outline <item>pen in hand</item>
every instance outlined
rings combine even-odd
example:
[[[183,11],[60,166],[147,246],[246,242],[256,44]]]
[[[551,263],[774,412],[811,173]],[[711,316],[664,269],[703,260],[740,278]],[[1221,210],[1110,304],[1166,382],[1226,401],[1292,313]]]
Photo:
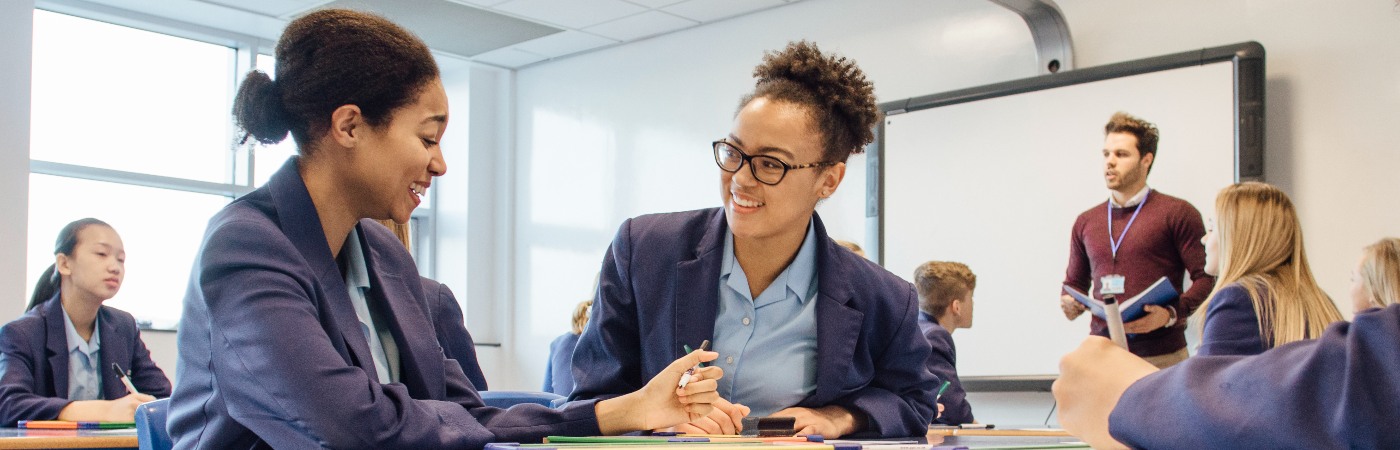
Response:
[[[951,380],[945,380],[941,385],[936,395],[935,400],[936,404],[947,389],[948,389],[951,383]]]
[[[131,381],[128,375],[122,370],[118,364],[114,362],[111,367],[116,373],[131,395],[132,394],[140,394]]]
[[[701,367],[701,363],[697,363],[693,368],[687,370],[682,376],[678,384],[678,388],[684,388],[688,383],[692,375]],[[697,351],[706,351],[710,342],[709,340],[703,340]],[[692,353],[691,349],[687,346],[683,346],[683,348],[687,354]]]

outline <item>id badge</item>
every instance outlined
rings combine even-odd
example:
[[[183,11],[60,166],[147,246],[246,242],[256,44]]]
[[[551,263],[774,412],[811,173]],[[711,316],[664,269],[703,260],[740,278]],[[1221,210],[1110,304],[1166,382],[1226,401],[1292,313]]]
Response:
[[[1124,293],[1124,287],[1125,277],[1118,275],[1108,275],[1101,277],[1101,295],[1105,296],[1112,295],[1120,295]]]

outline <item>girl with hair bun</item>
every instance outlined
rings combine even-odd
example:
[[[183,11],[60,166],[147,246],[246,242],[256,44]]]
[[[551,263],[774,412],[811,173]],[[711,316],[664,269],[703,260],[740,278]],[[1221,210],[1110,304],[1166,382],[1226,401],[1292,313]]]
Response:
[[[125,251],[121,238],[110,225],[97,219],[87,218],[68,223],[60,232],[55,245],[55,262],[40,277],[24,315],[0,329],[0,423],[11,428],[23,420],[107,421],[130,422],[139,404],[170,395],[171,387],[164,373],[152,360],[132,314],[101,304],[118,293],[124,278]],[[113,365],[129,377],[138,392],[130,392]]]
[[[166,424],[177,449],[206,448],[481,448],[488,442],[540,442],[544,436],[613,434],[675,425],[709,413],[721,369],[686,370],[716,357],[711,351],[685,355],[636,391],[597,402],[575,402],[559,409],[524,404],[506,410],[486,407],[458,365],[445,357],[434,333],[429,302],[412,259],[398,239],[375,219],[405,223],[434,178],[447,172],[440,145],[448,119],[448,102],[433,56],[419,38],[380,16],[343,9],[325,9],[301,16],[287,25],[276,46],[278,79],[251,72],[237,93],[234,117],[249,139],[271,144],[291,135],[299,150],[264,186],[232,202],[211,219],[191,273],[179,332],[179,374]]]
[[[732,433],[746,414],[796,417],[797,431],[835,437],[858,433],[891,437],[923,435],[935,415],[934,396],[937,381],[926,367],[932,353],[918,326],[918,299],[910,283],[843,248],[830,238],[815,206],[836,192],[846,172],[846,159],[873,140],[873,128],[881,118],[871,84],[852,60],[822,53],[815,43],[800,41],[767,55],[754,72],[757,82],[752,92],[742,98],[728,134],[711,143],[723,207],[686,212],[641,216],[624,222],[605,256],[591,319],[574,352],[575,399],[604,398],[634,389],[664,369],[668,361],[708,339],[726,373],[719,383],[720,400],[710,415],[680,428],[685,431]]]

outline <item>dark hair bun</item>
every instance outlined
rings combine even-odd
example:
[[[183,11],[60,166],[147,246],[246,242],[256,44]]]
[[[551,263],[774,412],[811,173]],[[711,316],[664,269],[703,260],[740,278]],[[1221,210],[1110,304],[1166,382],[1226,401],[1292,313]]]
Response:
[[[766,53],[762,63],[754,69],[754,76],[758,79],[755,90],[744,102],[757,97],[771,97],[778,100],[807,105],[813,109],[818,125],[825,135],[827,146],[826,156],[828,161],[843,161],[851,154],[863,151],[863,147],[874,139],[873,128],[880,119],[881,114],[876,103],[873,86],[853,61],[843,57],[823,54],[816,44],[804,40],[790,43],[781,51]]]
[[[249,72],[240,86],[235,97],[233,113],[238,126],[245,131],[244,142],[250,138],[262,144],[274,144],[285,139],[290,129],[286,119],[278,85],[264,72],[254,70]]]

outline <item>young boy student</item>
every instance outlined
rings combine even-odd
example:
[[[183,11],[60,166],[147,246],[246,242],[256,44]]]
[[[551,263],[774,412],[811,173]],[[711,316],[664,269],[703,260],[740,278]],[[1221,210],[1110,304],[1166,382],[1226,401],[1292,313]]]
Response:
[[[964,264],[956,262],[930,261],[919,266],[915,271],[914,278],[919,297],[920,311],[919,324],[924,336],[932,346],[932,357],[929,361],[930,370],[942,381],[950,383],[936,401],[943,406],[942,412],[933,423],[954,425],[974,422],[972,411],[958,377],[956,369],[956,349],[950,333],[959,328],[971,328],[973,318],[973,292],[976,286],[976,275]]]

